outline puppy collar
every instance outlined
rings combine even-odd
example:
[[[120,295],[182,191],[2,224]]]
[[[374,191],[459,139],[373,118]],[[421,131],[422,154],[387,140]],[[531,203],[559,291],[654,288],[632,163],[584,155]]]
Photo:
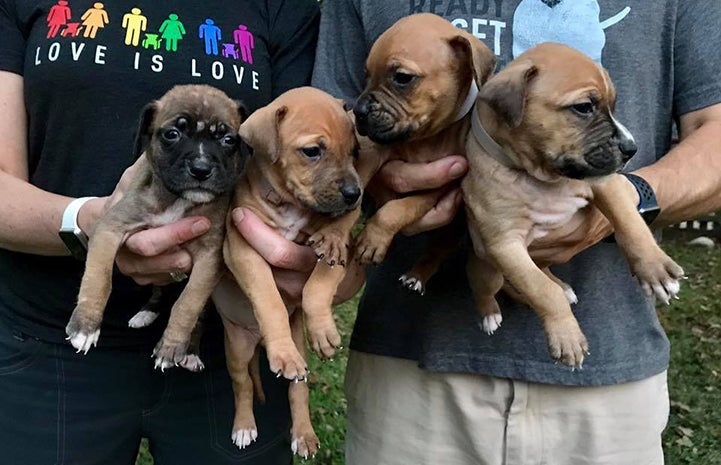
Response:
[[[455,116],[454,121],[455,122],[460,120],[467,115],[473,106],[478,95],[479,89],[474,79],[472,78],[468,93],[465,100],[459,109]]]
[[[479,116],[475,110],[470,120],[472,120],[471,131],[476,140],[489,156],[501,164],[509,168],[515,169],[516,168],[513,162],[509,157],[501,146],[492,138],[481,124]]]

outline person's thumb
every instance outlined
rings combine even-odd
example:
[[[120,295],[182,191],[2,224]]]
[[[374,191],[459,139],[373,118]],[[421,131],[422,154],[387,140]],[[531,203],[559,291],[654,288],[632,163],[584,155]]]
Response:
[[[196,216],[184,218],[176,222],[166,225],[141,231],[130,236],[125,243],[127,249],[136,254],[147,256],[153,256],[161,254],[175,247],[204,234],[210,229],[211,224],[209,218]]]

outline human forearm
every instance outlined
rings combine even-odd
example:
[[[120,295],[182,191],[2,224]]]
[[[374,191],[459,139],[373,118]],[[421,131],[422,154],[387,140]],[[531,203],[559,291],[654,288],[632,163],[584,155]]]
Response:
[[[653,187],[662,212],[653,225],[662,226],[698,217],[708,213],[721,210],[721,136],[721,105],[716,105],[685,115],[681,118],[681,142],[658,162],[635,171]]]
[[[44,191],[25,181],[0,170],[0,198],[7,199],[0,204],[0,216],[3,220],[0,224],[0,247],[16,251],[45,255],[69,255],[68,251],[58,236],[58,230],[61,223],[63,211],[73,198],[66,197]],[[87,228],[100,213],[104,202],[100,199],[97,201],[89,202],[82,208],[78,219],[81,228]]]

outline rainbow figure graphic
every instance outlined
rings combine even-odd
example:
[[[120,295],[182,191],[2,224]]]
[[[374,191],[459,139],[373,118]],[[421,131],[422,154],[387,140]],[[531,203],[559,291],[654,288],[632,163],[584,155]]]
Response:
[[[83,37],[88,38],[92,38],[94,39],[99,29],[104,28],[109,22],[107,13],[104,9],[104,4],[100,2],[94,3],[92,8],[88,9],[81,17],[83,28]]]
[[[222,46],[222,56],[225,57],[231,57],[235,59],[239,59],[239,53],[237,47],[235,43],[223,43]]]
[[[252,51],[254,47],[254,38],[252,33],[247,30],[247,26],[243,25],[239,25],[238,29],[235,30],[233,36],[234,41],[238,46],[240,50],[242,59],[245,63],[253,64]]]
[[[161,45],[161,40],[158,34],[150,33],[146,33],[141,45],[143,48],[148,49],[158,50]]]
[[[72,37],[77,37],[82,29],[81,23],[77,22],[72,22],[65,25],[66,26],[63,30],[60,35],[63,37],[69,36]]]
[[[47,18],[47,21],[49,29],[47,36],[48,39],[53,38],[57,35],[61,27],[67,24],[67,21],[71,19],[71,11],[66,0],[59,0],[57,4],[52,6],[49,11]]]
[[[178,41],[183,39],[183,36],[187,33],[182,23],[178,19],[178,15],[172,12],[165,21],[163,21],[159,30],[161,38],[165,40],[165,46],[167,51],[177,51]]]
[[[208,55],[218,55],[218,43],[222,37],[220,28],[215,24],[213,19],[207,18],[204,23],[199,26],[198,35],[199,39],[204,39],[205,47],[205,53]]]
[[[142,13],[141,9],[134,7],[131,11],[123,16],[122,27],[126,29],[125,41],[123,42],[127,45],[138,46],[140,39],[141,32],[145,31],[147,28],[147,19]]]

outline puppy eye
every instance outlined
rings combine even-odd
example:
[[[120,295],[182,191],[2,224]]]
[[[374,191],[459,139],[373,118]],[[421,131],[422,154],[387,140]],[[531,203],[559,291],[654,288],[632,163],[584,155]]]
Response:
[[[163,132],[163,137],[166,141],[173,142],[174,142],[180,139],[180,132],[176,129],[172,128],[174,129],[169,129]]]
[[[221,145],[228,147],[232,147],[236,145],[237,139],[233,136],[229,135],[225,135],[221,140]]]
[[[416,77],[415,75],[400,71],[395,71],[391,77],[392,82],[397,86],[402,87],[409,85]]]
[[[595,105],[591,102],[584,102],[582,103],[575,104],[571,106],[572,111],[578,114],[583,116],[587,116],[591,114],[595,111]]]
[[[310,159],[316,159],[320,157],[322,153],[320,147],[316,146],[311,146],[309,147],[304,147],[300,149],[301,153],[306,157]]]

